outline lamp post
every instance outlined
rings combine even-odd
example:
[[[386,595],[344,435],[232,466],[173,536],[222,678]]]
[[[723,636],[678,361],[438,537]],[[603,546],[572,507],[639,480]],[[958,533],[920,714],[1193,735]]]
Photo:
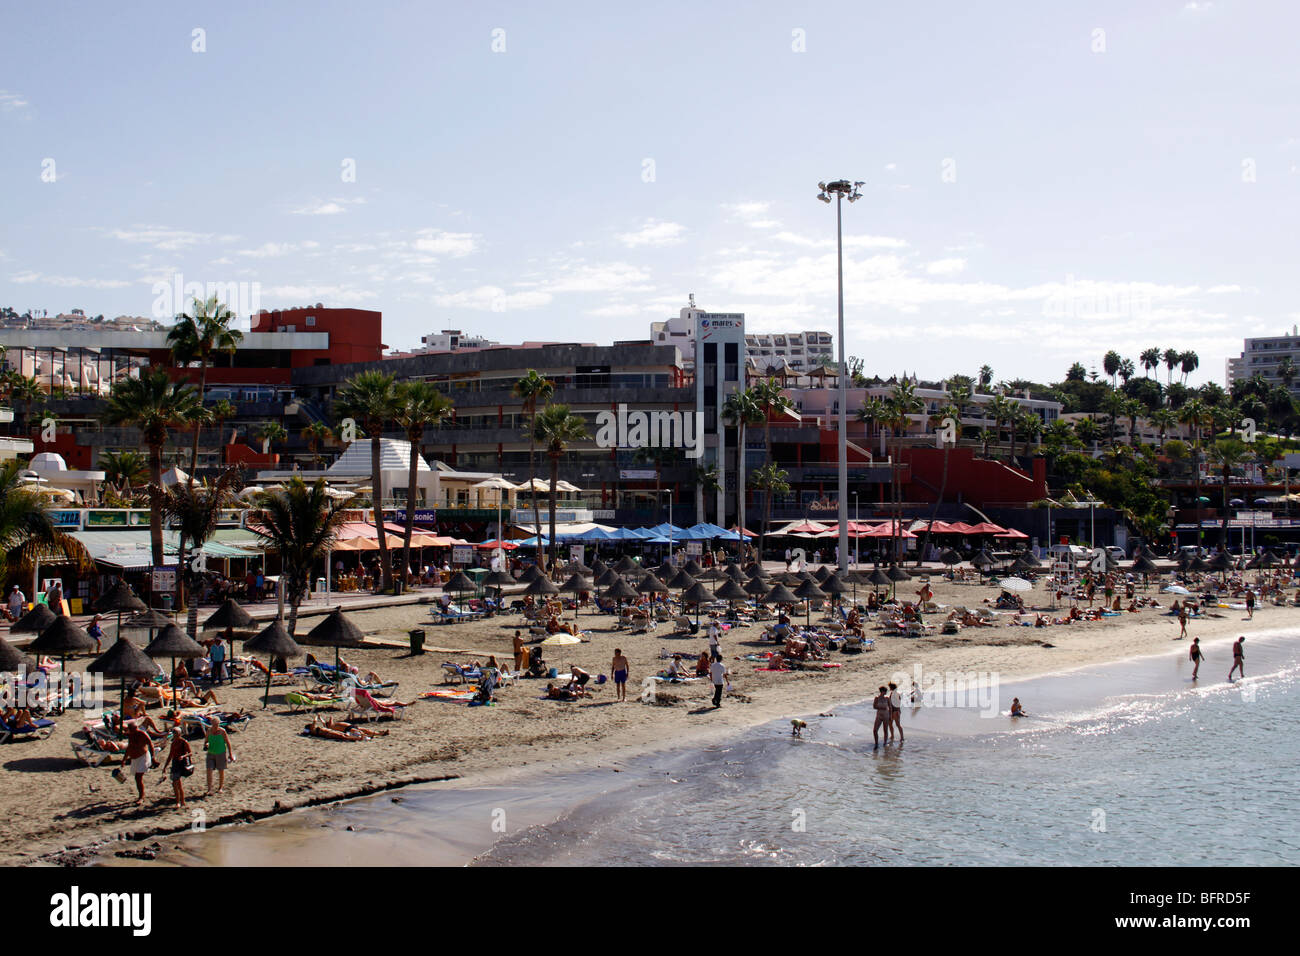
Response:
[[[860,528],[855,534],[854,559],[853,564],[856,566],[860,564]],[[860,524],[859,495],[856,491],[853,493],[854,505],[854,522]]]
[[[847,376],[844,313],[842,235],[842,202],[845,198],[854,203],[860,196],[859,187],[864,183],[839,180],[830,183],[820,182],[818,199],[829,204],[831,199],[828,193],[833,193],[836,198],[837,226],[838,327],[839,345],[838,430],[838,490],[837,513],[839,529],[838,565],[841,572],[848,570],[848,522],[847,505],[848,493],[847,470]]]

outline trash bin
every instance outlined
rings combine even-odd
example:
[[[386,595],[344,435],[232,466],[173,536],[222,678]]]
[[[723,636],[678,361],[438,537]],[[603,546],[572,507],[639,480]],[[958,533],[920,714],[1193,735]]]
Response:
[[[393,592],[395,596],[400,596],[403,592],[404,580],[399,577],[395,577],[393,581]]]
[[[425,636],[425,631],[422,629],[413,629],[409,631],[410,649],[412,655],[422,655]]]
[[[173,605],[174,595],[170,593],[161,594],[160,598],[163,612],[167,614],[171,613]]]
[[[326,582],[324,577],[319,577],[315,579],[314,591],[318,594],[323,594],[326,589]]]

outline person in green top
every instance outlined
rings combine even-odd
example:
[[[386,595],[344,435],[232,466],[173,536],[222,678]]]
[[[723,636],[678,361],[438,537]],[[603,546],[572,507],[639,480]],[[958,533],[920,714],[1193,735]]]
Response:
[[[213,771],[219,772],[217,793],[220,794],[224,786],[224,775],[228,760],[234,757],[227,731],[221,726],[219,718],[214,716],[210,720],[205,743],[207,780],[207,794],[211,796]]]

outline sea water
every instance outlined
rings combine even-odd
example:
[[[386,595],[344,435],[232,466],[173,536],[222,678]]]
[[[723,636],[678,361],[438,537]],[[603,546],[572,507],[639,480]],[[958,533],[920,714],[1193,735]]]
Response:
[[[162,859],[181,864],[401,864],[473,862],[480,865],[853,865],[883,863],[918,865],[1271,865],[1300,863],[1300,639],[1277,631],[1248,637],[1246,679],[1228,683],[1229,642],[1208,643],[1199,681],[1193,684],[1185,641],[1171,643],[1162,653],[1000,686],[997,708],[987,711],[904,706],[905,743],[874,746],[869,703],[840,708],[831,716],[809,716],[801,737],[794,738],[788,720],[755,728],[722,745],[678,749],[617,762],[620,771],[535,772],[503,786],[424,785],[376,796],[186,837]],[[1030,716],[1012,719],[1006,711],[1014,694]]]

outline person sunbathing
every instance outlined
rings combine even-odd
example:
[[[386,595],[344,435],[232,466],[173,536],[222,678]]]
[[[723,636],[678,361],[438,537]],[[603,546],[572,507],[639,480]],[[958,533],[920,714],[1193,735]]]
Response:
[[[567,701],[576,700],[579,695],[567,687],[562,688],[557,686],[553,683],[548,683],[546,690],[546,698],[553,700],[558,700]]]
[[[710,670],[710,661],[708,651],[702,651],[695,665],[695,672],[697,677],[702,677],[708,675]]]
[[[27,708],[16,708],[12,706],[6,706],[3,711],[3,720],[14,732],[35,729],[34,721],[30,712]]]
[[[319,716],[304,727],[307,735],[338,741],[356,742],[371,739],[365,734],[360,732],[358,728],[347,730],[339,730],[320,722]]]

